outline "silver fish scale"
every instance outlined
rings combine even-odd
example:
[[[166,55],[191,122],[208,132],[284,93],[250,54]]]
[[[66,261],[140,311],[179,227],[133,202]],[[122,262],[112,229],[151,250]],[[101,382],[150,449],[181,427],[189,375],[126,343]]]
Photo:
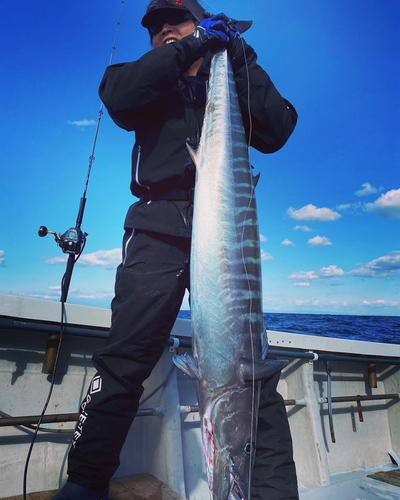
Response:
[[[244,355],[250,359],[254,355],[261,360],[261,332],[263,328],[261,305],[261,287],[258,225],[251,171],[245,134],[232,71],[226,51],[215,54],[212,62],[210,78],[210,87],[201,141],[196,159],[197,171],[193,232],[191,275],[192,301],[192,322],[196,330],[193,334],[195,356],[201,359],[199,368],[208,390],[212,391],[231,382],[240,359]]]
[[[196,166],[196,173],[191,264],[191,293],[193,357],[177,359],[176,363],[186,372],[198,378],[197,389],[202,429],[202,435],[211,499],[216,500],[249,499],[251,473],[254,455],[246,454],[245,450],[255,441],[259,385],[244,377],[244,371],[254,373],[255,366],[262,359],[261,338],[264,327],[261,303],[261,272],[258,225],[252,176],[245,133],[232,70],[226,50],[215,53],[211,64],[209,92],[199,149],[192,153]]]
[[[196,166],[196,182],[194,206],[191,264],[191,297],[193,354],[174,355],[174,363],[188,375],[196,378],[203,448],[209,489],[212,500],[250,500],[252,468],[254,464],[260,382],[282,369],[288,362],[265,360],[268,344],[262,315],[261,269],[258,225],[253,183],[247,145],[235,83],[227,50],[214,53],[211,63],[209,90],[200,144],[196,152],[189,148]]]

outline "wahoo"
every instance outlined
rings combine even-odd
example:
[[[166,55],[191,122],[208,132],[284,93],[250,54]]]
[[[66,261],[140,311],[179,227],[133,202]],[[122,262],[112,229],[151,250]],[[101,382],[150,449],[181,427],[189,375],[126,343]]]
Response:
[[[249,500],[252,470],[254,464],[260,381],[281,369],[287,362],[265,361],[268,345],[262,312],[261,267],[258,224],[253,181],[245,133],[230,61],[225,48],[213,56],[205,115],[199,148],[190,152],[196,165],[196,176],[191,263],[191,304],[193,355],[174,356],[174,363],[186,373],[197,379],[197,390],[204,452],[210,493],[213,500]]]

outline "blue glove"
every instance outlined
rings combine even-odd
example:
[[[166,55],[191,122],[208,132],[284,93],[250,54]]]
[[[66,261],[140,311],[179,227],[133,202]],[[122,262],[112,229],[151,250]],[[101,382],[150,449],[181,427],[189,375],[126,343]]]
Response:
[[[234,39],[239,37],[239,31],[235,20],[228,18],[225,14],[221,13],[208,18],[204,19],[197,27],[193,34],[197,39],[198,37],[205,51],[209,50],[213,50],[225,47],[230,48]]]

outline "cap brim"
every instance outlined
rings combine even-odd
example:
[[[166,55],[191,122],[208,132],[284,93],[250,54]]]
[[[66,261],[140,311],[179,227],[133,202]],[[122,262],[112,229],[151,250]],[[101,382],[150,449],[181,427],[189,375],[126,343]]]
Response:
[[[143,27],[147,28],[151,27],[153,23],[172,9],[175,10],[179,10],[185,12],[190,12],[186,7],[182,6],[174,6],[165,6],[154,9],[145,14],[145,15],[142,19],[141,23]]]

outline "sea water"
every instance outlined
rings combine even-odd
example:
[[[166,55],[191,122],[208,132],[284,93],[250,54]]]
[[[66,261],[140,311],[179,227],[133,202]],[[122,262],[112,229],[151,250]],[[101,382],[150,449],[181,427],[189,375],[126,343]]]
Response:
[[[271,330],[304,334],[308,335],[376,342],[398,344],[400,343],[400,316],[367,316],[345,315],[317,314],[273,313],[264,313],[266,329]],[[190,311],[183,310],[179,312],[179,317],[185,319],[190,319]]]

